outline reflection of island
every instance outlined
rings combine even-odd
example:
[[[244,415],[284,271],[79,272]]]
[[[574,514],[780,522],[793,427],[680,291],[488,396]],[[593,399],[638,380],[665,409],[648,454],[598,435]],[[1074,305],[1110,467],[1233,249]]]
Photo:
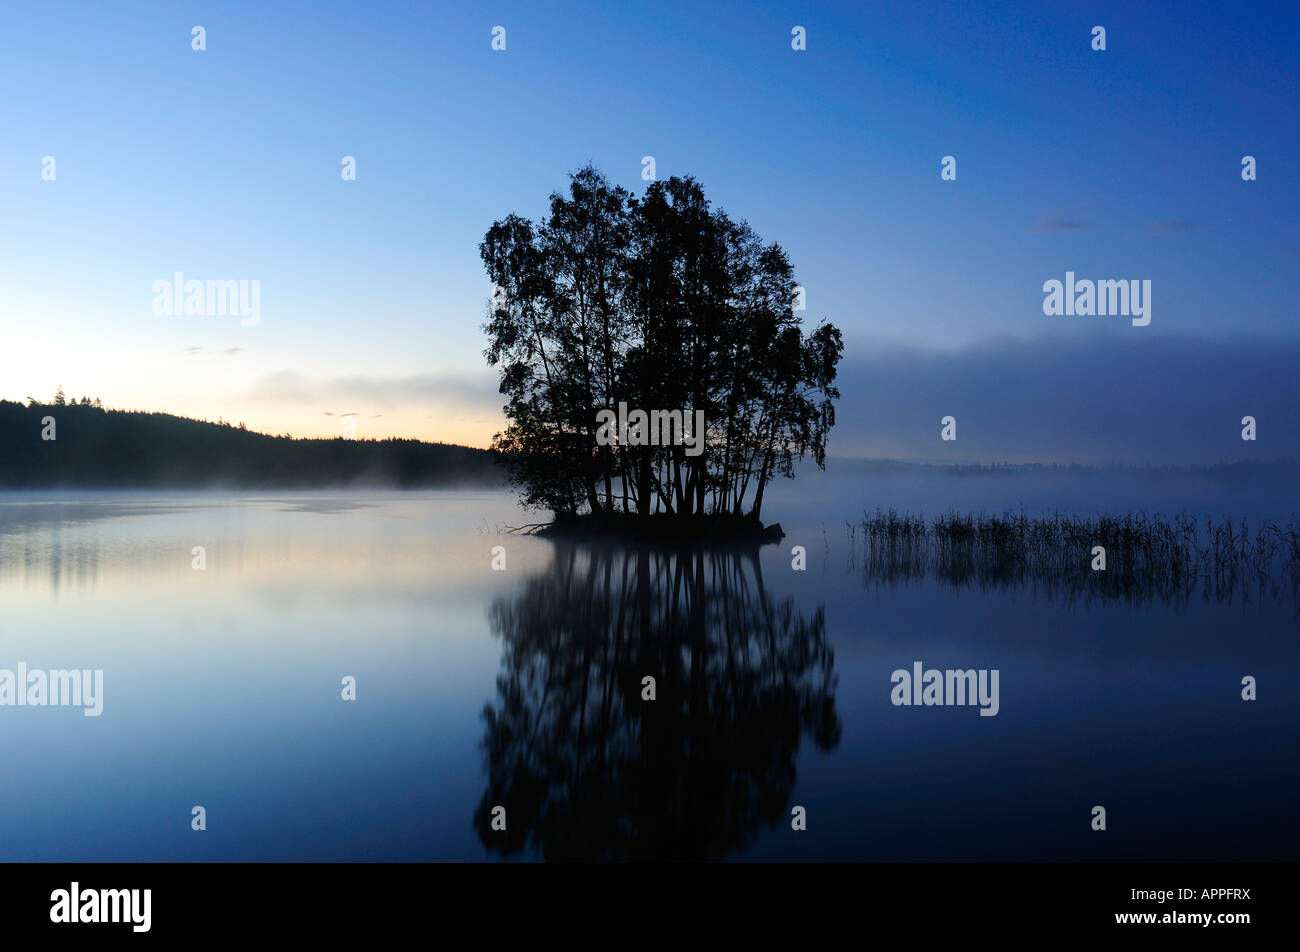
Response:
[[[821,751],[836,748],[842,731],[834,700],[834,661],[820,608],[808,619],[796,613],[790,600],[776,603],[766,595],[757,558],[751,554],[625,550],[559,543],[554,565],[490,608],[493,627],[504,642],[497,701],[484,709],[487,787],[473,820],[486,847],[505,855],[528,851],[549,859],[716,859],[745,848],[760,827],[789,819],[797,753],[805,733]],[[491,830],[491,809],[497,804],[507,807],[507,831]],[[656,678],[656,700],[642,701],[642,679]]]

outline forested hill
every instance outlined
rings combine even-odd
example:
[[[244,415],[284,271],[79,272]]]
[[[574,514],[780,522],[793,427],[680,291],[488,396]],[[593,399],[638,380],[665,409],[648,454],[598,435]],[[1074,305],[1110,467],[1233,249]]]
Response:
[[[0,489],[106,488],[295,488],[356,487],[401,488],[499,485],[503,479],[494,452],[462,446],[407,440],[298,439],[266,435],[225,424],[205,422],[166,414],[104,409],[86,405],[28,405],[0,400]],[[53,418],[53,431],[44,418]]]

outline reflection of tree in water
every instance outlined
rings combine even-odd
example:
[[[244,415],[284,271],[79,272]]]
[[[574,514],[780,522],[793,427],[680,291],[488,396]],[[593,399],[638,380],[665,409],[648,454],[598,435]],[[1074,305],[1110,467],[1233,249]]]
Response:
[[[805,733],[821,751],[836,747],[842,731],[834,700],[834,662],[821,607],[808,619],[796,613],[790,600],[775,604],[766,594],[755,554],[636,551],[561,544],[550,569],[525,581],[518,594],[494,602],[489,617],[504,646],[497,702],[484,708],[487,787],[474,821],[487,848],[506,855],[528,850],[550,859],[719,858],[744,848],[762,825],[788,821],[797,750]],[[491,830],[491,808],[507,807],[507,831]],[[642,679],[656,678],[656,701],[642,701]]]

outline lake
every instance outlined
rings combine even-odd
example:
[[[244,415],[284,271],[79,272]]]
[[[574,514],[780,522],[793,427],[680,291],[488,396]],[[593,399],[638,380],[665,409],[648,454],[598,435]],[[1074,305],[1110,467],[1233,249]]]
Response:
[[[1240,485],[1201,474],[949,471],[833,462],[832,468],[770,491],[764,516],[785,526],[787,539],[753,554],[677,554],[558,542],[501,531],[539,518],[518,510],[508,492],[186,493],[0,493],[0,668],[103,670],[102,714],[51,705],[0,706],[0,860],[438,860],[687,858],[757,860],[1295,860],[1300,842],[1293,806],[1300,774],[1300,640],[1295,597],[1084,599],[1047,585],[969,585],[938,577],[873,578],[844,525],[879,505],[903,510],[1152,511],[1289,519],[1294,483]],[[978,705],[894,705],[892,672],[934,668],[999,672],[997,715],[981,716]],[[1245,676],[1257,679],[1258,701],[1242,700]],[[1106,830],[1092,830],[1094,806],[1106,808]],[[206,830],[191,829],[193,807],[205,808]],[[805,547],[806,570],[792,569],[794,545]],[[505,830],[492,828],[495,806],[505,806]],[[806,830],[791,829],[794,808],[802,806]],[[344,700],[343,679],[355,678],[355,700]]]

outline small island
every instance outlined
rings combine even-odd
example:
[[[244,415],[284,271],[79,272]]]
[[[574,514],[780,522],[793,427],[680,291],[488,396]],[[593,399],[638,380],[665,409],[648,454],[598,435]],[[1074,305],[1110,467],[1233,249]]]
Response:
[[[531,527],[535,534],[543,537],[572,539],[595,538],[615,538],[621,543],[703,547],[732,546],[778,542],[786,535],[779,523],[765,526],[758,516],[726,513],[680,514],[660,511],[646,516],[618,511],[599,510],[575,515],[557,514],[551,523]]]
[[[589,166],[571,175],[568,194],[551,194],[549,216],[536,223],[512,214],[492,224],[479,249],[494,290],[485,329],[488,364],[498,368],[508,425],[492,442],[525,508],[552,512],[552,522],[528,527],[542,534],[611,536],[623,540],[706,543],[775,541],[782,537],[781,527],[761,523],[765,490],[775,477],[793,478],[795,463],[809,455],[824,468],[828,432],[834,423],[835,377],[843,346],[840,330],[826,321],[805,334],[800,317],[805,298],[781,245],[763,242],[748,224],[712,207],[698,182],[688,177],[652,182],[638,198]]]

